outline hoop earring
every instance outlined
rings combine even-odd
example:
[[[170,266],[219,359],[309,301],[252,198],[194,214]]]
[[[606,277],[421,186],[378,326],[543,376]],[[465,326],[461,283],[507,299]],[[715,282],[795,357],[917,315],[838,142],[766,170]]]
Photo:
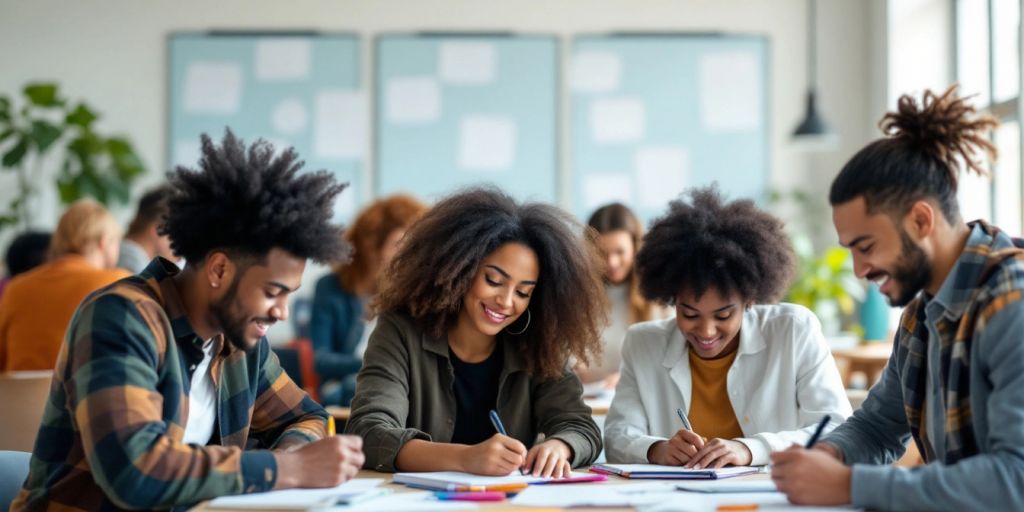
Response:
[[[526,324],[522,329],[517,332],[514,332],[506,330],[507,333],[516,336],[523,334],[526,331],[530,324],[531,318],[532,320],[531,314],[529,309],[527,309],[527,320]]]

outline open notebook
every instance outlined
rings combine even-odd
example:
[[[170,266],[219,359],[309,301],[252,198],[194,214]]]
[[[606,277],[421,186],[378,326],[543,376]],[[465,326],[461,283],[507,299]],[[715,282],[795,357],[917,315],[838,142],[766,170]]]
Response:
[[[607,479],[602,475],[574,472],[568,477],[560,479],[537,477],[515,473],[510,475],[497,477],[475,475],[467,473],[442,471],[443,472],[422,472],[396,473],[393,478],[393,482],[413,487],[432,490],[449,491],[504,491],[508,492],[520,490],[529,485],[540,484],[575,483],[601,481]]]
[[[593,472],[604,474],[611,474],[631,479],[720,479],[755,473],[759,472],[759,467],[755,466],[728,467],[719,469],[687,469],[683,467],[647,464],[595,464],[589,469]]]
[[[361,502],[390,493],[389,489],[379,487],[385,479],[361,479],[357,478],[332,488],[308,489],[293,489],[252,494],[220,497],[213,500],[207,505],[208,508],[306,510],[306,509],[328,507],[333,505],[352,504]]]

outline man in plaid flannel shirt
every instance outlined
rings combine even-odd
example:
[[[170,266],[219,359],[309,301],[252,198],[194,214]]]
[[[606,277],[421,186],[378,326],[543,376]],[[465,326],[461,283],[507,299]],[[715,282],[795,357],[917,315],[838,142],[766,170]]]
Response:
[[[798,446],[772,455],[772,478],[795,504],[844,504],[887,510],[1009,510],[1024,504],[1024,338],[1024,258],[1021,242],[982,221],[965,223],[960,215],[956,193],[960,166],[982,174],[983,170],[973,157],[979,148],[995,155],[987,133],[998,124],[990,117],[973,118],[974,108],[958,98],[954,86],[940,96],[927,90],[920,106],[909,95],[900,98],[898,111],[885,115],[880,126],[888,136],[865,147],[848,162],[833,183],[829,197],[840,242],[852,250],[856,274],[877,283],[893,305],[906,306],[895,339],[893,352],[880,381],[872,388],[861,409],[809,451]],[[899,458],[911,438],[928,464],[910,469],[886,465]]]
[[[344,259],[349,253],[338,226],[330,224],[334,197],[343,190],[326,172],[298,174],[301,164],[291,149],[274,158],[273,148],[260,141],[248,149],[228,131],[219,148],[204,134],[199,172],[179,166],[170,176],[172,191],[161,232],[170,236],[174,252],[188,261],[183,272],[167,260],[156,258],[141,274],[122,280],[87,297],[79,307],[66,334],[30,464],[30,473],[11,510],[81,510],[166,509],[191,505],[212,497],[295,487],[332,487],[354,476],[363,463],[360,438],[348,436],[324,437],[328,414],[293,383],[279,365],[264,335],[273,322],[287,319],[287,299],[299,286],[307,258],[322,262]]]

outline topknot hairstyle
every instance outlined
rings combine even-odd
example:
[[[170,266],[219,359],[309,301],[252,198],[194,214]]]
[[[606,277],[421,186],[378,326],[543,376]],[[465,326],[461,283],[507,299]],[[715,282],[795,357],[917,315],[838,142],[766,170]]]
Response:
[[[789,239],[780,220],[761,210],[750,200],[737,200],[726,203],[715,186],[690,190],[691,201],[681,199],[670,202],[667,214],[655,220],[636,259],[641,290],[647,298],[669,304],[674,303],[680,292],[691,293],[699,297],[712,288],[722,295],[737,293],[746,303],[772,303],[778,300],[786,290],[795,272],[795,256]]]
[[[571,216],[554,206],[538,203],[520,204],[497,188],[468,189],[443,199],[407,230],[401,247],[385,271],[375,308],[379,312],[398,311],[407,313],[430,335],[439,337],[456,322],[464,296],[470,287],[482,260],[505,243],[523,243],[535,252],[539,266],[538,282],[530,296],[530,324],[518,339],[531,374],[550,379],[561,375],[570,355],[587,364],[591,354],[600,354],[599,334],[607,319],[607,301],[601,278],[601,264],[593,239],[584,239],[584,229]],[[521,328],[517,320],[512,329]]]
[[[875,141],[860,150],[843,168],[832,184],[829,200],[833,207],[863,195],[869,212],[883,210],[892,215],[902,215],[918,200],[929,198],[936,200],[946,220],[952,223],[961,220],[956,196],[960,166],[981,175],[987,174],[976,154],[985,151],[995,160],[996,148],[987,138],[987,133],[998,126],[998,120],[986,115],[975,116],[975,108],[957,96],[958,85],[953,85],[940,96],[929,90],[924,92],[921,104],[909,95],[900,96],[897,111],[886,113],[878,125],[886,137]]]
[[[303,164],[292,147],[275,156],[273,147],[261,139],[248,147],[227,128],[220,146],[215,146],[208,135],[201,135],[202,151],[198,171],[182,166],[167,175],[173,191],[167,201],[167,215],[159,233],[169,235],[173,251],[187,260],[188,264],[200,264],[211,251],[221,250],[234,257],[263,259],[272,248],[280,248],[295,256],[322,263],[346,260],[350,252],[349,245],[342,239],[340,226],[331,223],[334,199],[348,184],[340,184],[326,171],[300,173]]]

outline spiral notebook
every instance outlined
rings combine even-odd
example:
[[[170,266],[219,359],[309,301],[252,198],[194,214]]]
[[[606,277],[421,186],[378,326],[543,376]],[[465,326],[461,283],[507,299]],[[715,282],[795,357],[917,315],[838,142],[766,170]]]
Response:
[[[671,466],[647,464],[596,464],[591,467],[590,471],[602,474],[609,474],[631,479],[686,479],[709,480],[721,479],[756,473],[760,470],[758,466],[751,466],[727,467],[718,469],[689,469],[678,466]]]

